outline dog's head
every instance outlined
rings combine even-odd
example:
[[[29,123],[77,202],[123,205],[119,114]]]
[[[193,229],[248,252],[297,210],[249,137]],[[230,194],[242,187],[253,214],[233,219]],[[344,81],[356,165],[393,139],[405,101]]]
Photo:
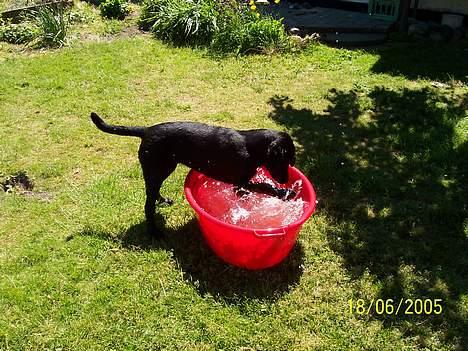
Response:
[[[295,165],[295,147],[291,138],[287,133],[283,132],[279,132],[278,137],[269,145],[267,153],[267,158],[265,166],[273,178],[280,183],[285,184],[288,180],[288,171],[289,165]]]

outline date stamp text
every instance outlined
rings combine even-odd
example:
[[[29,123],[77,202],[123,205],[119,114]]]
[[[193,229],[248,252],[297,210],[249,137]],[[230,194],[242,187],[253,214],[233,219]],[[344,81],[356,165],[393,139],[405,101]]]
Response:
[[[403,298],[399,299],[372,299],[369,301],[362,299],[348,299],[348,310],[350,314],[367,315],[371,314],[384,315],[430,315],[434,314],[439,315],[443,312],[443,303],[442,299],[420,299]]]

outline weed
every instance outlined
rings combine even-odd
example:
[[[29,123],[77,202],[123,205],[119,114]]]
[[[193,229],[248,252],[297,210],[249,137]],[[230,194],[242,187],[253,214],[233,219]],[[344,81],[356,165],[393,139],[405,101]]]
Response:
[[[54,47],[59,47],[64,45],[66,41],[68,27],[68,23],[64,7],[59,5],[55,6],[45,6],[40,8],[33,16],[40,30],[38,44],[39,46]]]
[[[121,20],[125,18],[130,12],[127,1],[123,0],[106,0],[99,5],[101,16],[111,19],[117,19]]]

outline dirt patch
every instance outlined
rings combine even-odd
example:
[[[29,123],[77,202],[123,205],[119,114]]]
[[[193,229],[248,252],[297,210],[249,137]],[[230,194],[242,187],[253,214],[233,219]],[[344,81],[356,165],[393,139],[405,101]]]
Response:
[[[25,171],[19,171],[7,177],[0,183],[4,192],[10,192],[14,190],[32,191],[34,187],[34,182],[30,178]]]
[[[4,192],[11,193],[16,193],[28,197],[36,198],[44,201],[48,201],[52,200],[52,195],[47,192],[37,191],[33,191],[34,187],[34,181],[29,177],[25,171],[20,171],[8,176],[0,182],[0,185]]]

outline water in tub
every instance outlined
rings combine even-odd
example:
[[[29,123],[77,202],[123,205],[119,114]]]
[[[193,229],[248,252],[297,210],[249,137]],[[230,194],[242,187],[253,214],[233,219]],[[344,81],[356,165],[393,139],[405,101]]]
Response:
[[[207,179],[203,185],[204,191],[200,192],[198,203],[205,211],[224,222],[248,228],[260,229],[275,228],[285,226],[299,219],[302,215],[305,209],[306,203],[300,196],[302,185],[302,180],[298,180],[289,187],[297,193],[295,198],[286,201],[269,195],[255,192],[249,192],[241,196],[237,195],[233,185],[211,179]],[[255,182],[265,182],[275,186],[280,186],[266,175],[263,169],[259,169],[257,174],[252,180]]]

